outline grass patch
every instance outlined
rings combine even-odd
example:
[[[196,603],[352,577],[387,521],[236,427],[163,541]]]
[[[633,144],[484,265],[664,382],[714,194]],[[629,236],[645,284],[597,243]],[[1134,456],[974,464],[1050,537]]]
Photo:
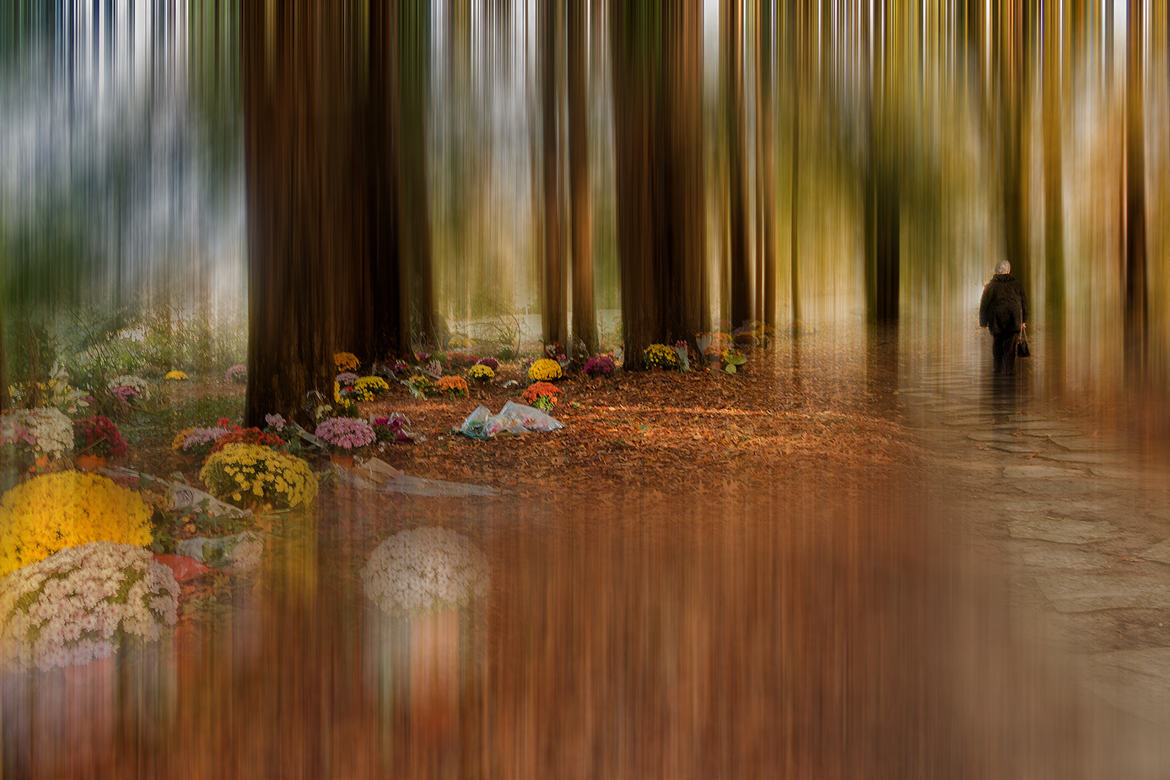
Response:
[[[168,447],[177,431],[190,427],[214,427],[219,419],[224,418],[238,422],[243,416],[243,397],[229,397],[196,398],[154,408],[146,408],[135,412],[129,420],[119,426],[124,437],[131,446],[141,448]]]

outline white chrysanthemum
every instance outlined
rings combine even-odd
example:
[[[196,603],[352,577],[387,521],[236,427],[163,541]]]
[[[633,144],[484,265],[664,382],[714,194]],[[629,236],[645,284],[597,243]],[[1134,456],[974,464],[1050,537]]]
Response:
[[[79,665],[115,653],[120,634],[134,635],[153,642],[177,621],[179,586],[170,568],[155,561],[149,551],[133,545],[97,542],[61,551],[40,562],[16,570],[0,581],[0,666],[7,668],[32,668],[48,669],[58,666]]]
[[[423,527],[400,532],[387,539],[374,550],[361,574],[366,593],[384,611],[391,614],[429,612],[462,605],[485,595],[489,580],[489,569],[486,557],[465,537],[447,529],[436,527]]]
[[[71,420],[59,410],[51,407],[44,407],[30,410],[16,410],[12,414],[15,419],[31,431],[36,441],[35,448],[38,452],[47,456],[57,456],[73,450],[74,444],[73,426]]]
[[[112,390],[118,387],[130,387],[136,391],[140,397],[145,399],[149,395],[150,384],[146,379],[133,375],[121,375],[109,380],[108,387]]]

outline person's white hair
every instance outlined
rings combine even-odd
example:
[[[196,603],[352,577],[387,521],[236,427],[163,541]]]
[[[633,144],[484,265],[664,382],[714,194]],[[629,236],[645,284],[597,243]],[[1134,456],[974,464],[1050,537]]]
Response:
[[[1011,269],[1011,265],[1009,261],[1003,260],[997,263],[995,267],[995,274],[1006,274],[1010,273]]]

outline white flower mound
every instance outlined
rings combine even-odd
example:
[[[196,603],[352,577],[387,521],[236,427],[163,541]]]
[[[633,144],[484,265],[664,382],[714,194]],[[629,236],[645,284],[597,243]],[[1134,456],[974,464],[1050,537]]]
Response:
[[[177,621],[179,586],[170,568],[155,561],[149,551],[133,545],[97,542],[60,551],[49,558],[17,570],[0,581],[0,667],[23,669],[34,667],[44,670],[71,665],[82,665],[94,659],[107,657],[116,651],[120,635],[134,635],[153,642]]]
[[[48,456],[59,456],[74,449],[74,436],[72,420],[54,407],[44,407],[29,410],[21,409],[11,413],[10,418],[31,431],[36,441],[35,448],[38,453]]]
[[[486,557],[466,537],[446,529],[435,527],[422,527],[400,532],[387,539],[374,550],[361,574],[366,593],[385,612],[395,615],[438,611],[445,608],[465,605],[475,598],[482,598],[486,593],[489,580],[489,569]]]

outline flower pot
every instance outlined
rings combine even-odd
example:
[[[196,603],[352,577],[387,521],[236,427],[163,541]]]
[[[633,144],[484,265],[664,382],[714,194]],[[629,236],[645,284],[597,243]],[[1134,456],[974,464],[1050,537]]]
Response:
[[[354,454],[331,453],[330,457],[332,462],[339,467],[350,468],[354,465]]]
[[[75,464],[78,469],[85,471],[93,471],[105,467],[108,462],[108,457],[90,454],[81,454],[76,457]]]

